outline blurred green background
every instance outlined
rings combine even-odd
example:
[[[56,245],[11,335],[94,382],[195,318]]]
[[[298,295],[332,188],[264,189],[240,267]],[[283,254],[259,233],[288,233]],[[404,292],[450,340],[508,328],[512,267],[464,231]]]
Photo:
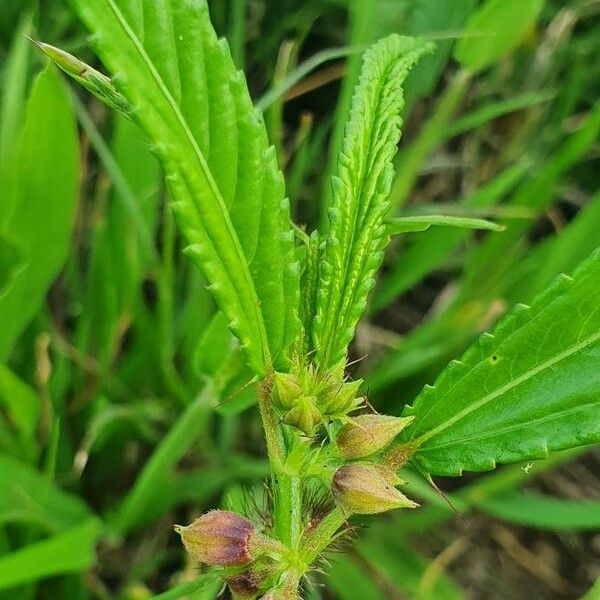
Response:
[[[249,374],[198,273],[180,253],[181,242],[165,203],[164,184],[147,142],[131,123],[115,116],[48,66],[25,35],[57,45],[100,67],[87,48],[86,33],[63,0],[0,0],[0,599],[144,599],[172,590],[159,598],[214,598],[221,591],[216,578],[194,584],[199,569],[184,553],[171,527],[215,506],[244,507],[259,493],[268,472]],[[384,271],[352,349],[356,374],[365,378],[370,402],[384,413],[396,414],[451,360],[516,302],[526,302],[559,272],[568,271],[600,244],[600,77],[600,1],[594,0],[209,0],[214,27],[228,39],[236,64],[245,70],[252,94],[263,112],[284,171],[296,220],[312,229],[324,219],[321,208],[360,65],[360,50],[391,31],[434,39],[437,49],[409,76],[404,128],[392,197],[396,214],[436,213],[487,217],[507,225],[503,233],[440,229],[401,237],[389,248]],[[590,450],[558,454],[534,464],[513,465],[491,473],[437,481],[446,499],[410,470],[404,475],[423,508],[369,519],[356,544],[333,556],[305,589],[308,599],[537,599],[600,598],[600,586],[588,593],[600,571],[600,453]]]

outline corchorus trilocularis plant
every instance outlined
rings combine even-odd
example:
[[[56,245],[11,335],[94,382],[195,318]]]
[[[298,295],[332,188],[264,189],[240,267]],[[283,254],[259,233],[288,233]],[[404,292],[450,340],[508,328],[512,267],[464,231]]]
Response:
[[[216,38],[204,0],[72,0],[77,12],[93,33],[92,42],[112,77],[106,76],[59,49],[40,43],[41,49],[80,84],[144,129],[163,168],[175,217],[188,244],[186,253],[202,272],[258,383],[258,401],[271,468],[272,513],[259,524],[250,516],[215,509],[188,525],[175,527],[193,558],[219,569],[235,598],[292,599],[301,595],[302,583],[327,549],[349,526],[352,515],[418,507],[404,492],[398,470],[409,462],[427,477],[490,469],[497,464],[545,457],[549,451],[597,442],[600,437],[599,400],[591,396],[590,378],[597,377],[600,346],[600,310],[595,292],[600,274],[600,254],[594,253],[570,276],[562,276],[528,306],[519,305],[445,370],[433,386],[427,386],[401,417],[375,414],[361,394],[361,381],[349,381],[346,371],[347,353],[391,235],[439,225],[494,229],[494,223],[440,215],[391,219],[388,195],[394,174],[392,163],[400,136],[403,83],[410,69],[431,47],[419,39],[391,35],[366,51],[332,184],[328,228],[309,234],[292,224],[284,180],[259,111],[253,107],[243,74],[235,68],[225,41]]]

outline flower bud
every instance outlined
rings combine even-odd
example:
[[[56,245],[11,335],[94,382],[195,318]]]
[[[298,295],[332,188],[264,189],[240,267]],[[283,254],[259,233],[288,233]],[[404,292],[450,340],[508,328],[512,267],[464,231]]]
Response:
[[[411,501],[394,487],[400,482],[394,471],[383,466],[364,464],[349,464],[338,469],[333,477],[332,492],[334,499],[343,510],[350,513],[365,514],[372,514],[403,507],[412,508],[418,506],[415,502]]]
[[[258,538],[258,534],[249,520],[231,511],[213,510],[201,516],[190,525],[186,527],[176,525],[175,529],[181,536],[183,543],[187,550],[196,560],[211,565],[229,566],[246,564],[252,560],[254,543]]]
[[[365,457],[380,451],[393,441],[400,431],[409,424],[415,417],[399,417],[371,414],[366,414],[354,418],[340,429],[336,439],[339,451],[345,459],[356,459]]]
[[[319,395],[318,404],[319,408],[323,415],[330,416],[341,416],[346,414],[355,409],[363,403],[362,398],[357,398],[358,392],[363,380],[357,380],[350,382],[343,382],[333,383],[325,387]]]
[[[260,588],[261,581],[257,574],[249,571],[246,571],[227,578],[226,580],[232,594],[232,596],[235,600],[252,599],[256,597]]]
[[[303,431],[306,435],[311,436],[316,426],[322,422],[322,415],[315,405],[313,397],[300,397],[295,406],[284,415],[284,420],[287,424],[292,425]]]
[[[296,376],[289,373],[283,373],[275,372],[273,382],[273,401],[275,405],[284,410],[288,410],[292,408],[303,394],[303,391]]]

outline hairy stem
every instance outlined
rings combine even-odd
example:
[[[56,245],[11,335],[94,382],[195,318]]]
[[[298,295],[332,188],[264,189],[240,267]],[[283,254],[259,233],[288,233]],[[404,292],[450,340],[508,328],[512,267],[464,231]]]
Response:
[[[301,480],[298,476],[287,472],[285,462],[287,457],[285,444],[280,425],[271,401],[271,376],[268,375],[259,387],[258,395],[260,412],[265,433],[268,454],[272,472],[272,479],[274,498],[274,526],[277,537],[291,549],[297,549],[301,532],[302,500]]]
[[[304,539],[300,549],[300,554],[305,564],[310,565],[327,547],[333,541],[341,527],[346,523],[350,515],[345,513],[339,508],[336,507],[325,517],[315,529]]]

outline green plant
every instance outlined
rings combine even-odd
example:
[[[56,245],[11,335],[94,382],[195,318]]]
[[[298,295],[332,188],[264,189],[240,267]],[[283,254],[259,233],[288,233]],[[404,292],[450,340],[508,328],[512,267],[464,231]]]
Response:
[[[419,396],[403,421],[384,417],[367,426],[353,416],[357,409],[365,409],[358,382],[346,381],[346,354],[391,233],[425,229],[429,224],[494,227],[486,222],[434,215],[388,220],[391,165],[399,135],[402,81],[409,67],[428,49],[425,43],[395,36],[384,40],[367,53],[342,145],[329,210],[330,225],[321,236],[296,230],[296,246],[281,177],[259,115],[253,111],[243,78],[235,70],[224,44],[217,42],[204,8],[195,3],[145,4],[143,26],[131,3],[97,0],[78,3],[81,15],[95,32],[99,54],[116,77],[112,82],[51,47],[42,46],[62,67],[116,107],[146,131],[165,171],[176,217],[189,243],[188,255],[200,266],[256,378],[272,473],[273,509],[265,531],[279,543],[257,544],[258,550],[239,559],[252,565],[228,567],[224,574],[240,595],[248,582],[251,593],[294,598],[299,581],[339,533],[353,512],[368,513],[415,504],[398,491],[395,471],[409,461],[430,476],[491,468],[497,463],[539,458],[552,450],[598,441],[599,431],[593,364],[600,328],[594,299],[599,271],[598,253],[591,257],[569,278],[562,279],[526,307],[517,308]],[[314,494],[331,502],[322,513],[314,510]],[[368,454],[360,433],[373,436],[375,453]]]

